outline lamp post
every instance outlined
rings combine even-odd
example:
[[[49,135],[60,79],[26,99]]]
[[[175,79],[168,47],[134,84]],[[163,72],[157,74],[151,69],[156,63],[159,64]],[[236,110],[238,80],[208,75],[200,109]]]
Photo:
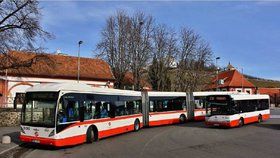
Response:
[[[77,74],[78,72],[77,77],[77,81],[79,84],[80,76],[80,47],[83,42],[84,41],[79,41],[78,44],[78,58],[77,71],[78,71]]]
[[[244,92],[243,84],[244,80],[243,82],[244,78],[243,68],[241,68],[242,78],[241,86],[242,88],[242,92]]]
[[[219,85],[218,80],[218,76],[219,70],[218,65],[218,61],[220,58],[221,57],[216,57],[216,69],[217,67],[216,76],[216,91],[218,91],[218,83]]]

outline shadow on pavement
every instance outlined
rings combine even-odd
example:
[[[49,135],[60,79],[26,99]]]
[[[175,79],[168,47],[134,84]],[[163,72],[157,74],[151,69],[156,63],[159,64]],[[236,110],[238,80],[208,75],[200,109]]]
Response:
[[[24,143],[19,146],[26,149],[31,149],[46,150],[54,151],[56,150],[60,150],[72,148],[76,146],[79,146],[77,145],[73,146],[57,147],[47,145],[43,145],[34,143]]]
[[[265,128],[277,130],[280,130],[280,124],[255,124],[255,126]]]
[[[228,129],[230,128],[219,126],[221,127],[210,126],[206,126],[204,121],[199,121],[201,122],[197,121],[188,121],[190,122],[186,122],[185,124],[178,124],[175,126],[184,127],[192,127],[196,128],[211,129],[209,130],[214,129]]]

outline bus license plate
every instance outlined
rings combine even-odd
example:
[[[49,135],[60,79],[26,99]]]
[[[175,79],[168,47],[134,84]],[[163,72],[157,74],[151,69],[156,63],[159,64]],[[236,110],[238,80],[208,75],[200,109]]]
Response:
[[[32,140],[33,143],[40,143],[40,141],[38,140]]]
[[[214,126],[219,126],[219,124],[214,124]]]

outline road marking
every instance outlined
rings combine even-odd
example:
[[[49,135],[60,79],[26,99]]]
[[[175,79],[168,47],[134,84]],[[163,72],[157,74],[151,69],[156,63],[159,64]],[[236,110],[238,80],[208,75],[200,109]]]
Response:
[[[6,152],[15,148],[19,146],[20,145],[15,145],[17,146],[14,146],[5,150],[1,152],[0,151],[0,155]]]
[[[270,115],[270,118],[280,118],[280,115]]]

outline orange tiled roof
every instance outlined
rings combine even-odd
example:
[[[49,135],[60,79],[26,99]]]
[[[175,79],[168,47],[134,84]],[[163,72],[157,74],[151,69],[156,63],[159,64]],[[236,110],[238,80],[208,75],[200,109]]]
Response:
[[[49,66],[44,61],[40,61],[36,62],[29,68],[25,68],[23,67],[16,70],[12,69],[8,70],[8,75],[11,76],[37,77],[52,78],[73,79],[77,79],[77,65],[78,61],[77,57],[71,56],[60,55],[50,54],[44,54],[52,61],[53,65]],[[104,61],[100,59],[85,58],[81,57],[80,60],[80,79],[83,80],[111,81],[114,81],[114,77],[112,73],[109,64]],[[9,54],[13,57],[17,58],[18,60],[25,61],[34,57],[37,53],[30,53],[15,51],[10,51]]]
[[[243,80],[243,87],[250,88],[254,88],[255,86],[250,82],[241,74],[236,70],[227,70],[229,71],[225,71],[218,74],[218,79],[220,80],[222,79],[224,80],[224,84],[220,85],[218,85],[219,88],[230,87],[241,87],[242,85],[242,78]],[[216,88],[217,78],[215,77],[214,77],[211,82],[211,85],[209,85],[209,89],[211,89]]]
[[[271,95],[276,94],[280,95],[280,88],[258,88],[258,93],[263,94],[267,94]]]

